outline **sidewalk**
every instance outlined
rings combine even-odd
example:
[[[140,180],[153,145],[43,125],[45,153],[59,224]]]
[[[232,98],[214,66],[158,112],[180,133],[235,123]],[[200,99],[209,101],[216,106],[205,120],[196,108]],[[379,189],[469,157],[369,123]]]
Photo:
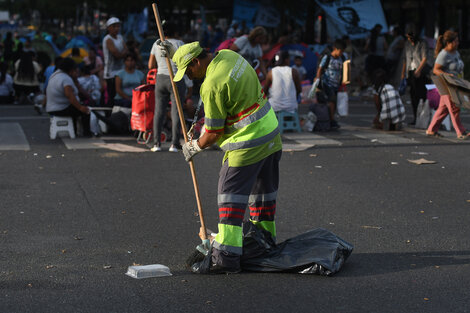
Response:
[[[367,98],[356,98],[352,97],[349,106],[349,116],[337,119],[342,128],[336,131],[322,132],[313,132],[291,133],[287,132],[283,134],[283,146],[285,151],[302,151],[313,148],[336,146],[349,147],[380,144],[387,145],[405,144],[410,145],[421,143],[456,143],[463,144],[470,143],[470,140],[458,142],[453,131],[448,132],[443,131],[444,138],[438,139],[426,138],[425,130],[415,129],[405,123],[403,131],[384,132],[371,127],[372,121],[375,116],[375,105]],[[65,150],[104,149],[119,152],[149,152],[147,145],[138,144],[134,136],[122,136],[104,135],[100,137],[71,139],[67,137],[54,140],[49,140],[49,116],[45,114],[39,116],[31,106],[19,105],[1,105],[0,110],[0,150],[26,150],[49,149],[53,146],[61,145]],[[470,115],[468,111],[461,115],[463,124],[470,130]],[[308,110],[308,105],[302,103],[299,107],[301,117]],[[411,120],[411,108],[407,104],[407,121]],[[170,147],[170,143],[166,141],[163,145],[164,153]]]

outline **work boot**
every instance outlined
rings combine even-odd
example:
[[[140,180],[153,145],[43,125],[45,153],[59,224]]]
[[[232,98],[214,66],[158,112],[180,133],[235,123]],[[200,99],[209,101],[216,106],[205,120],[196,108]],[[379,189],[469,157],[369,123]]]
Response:
[[[212,248],[211,260],[211,264],[209,272],[211,274],[222,274],[220,273],[229,274],[237,273],[241,272],[240,261],[240,255],[238,255],[224,251],[216,249],[217,248]]]
[[[190,268],[193,273],[200,274],[232,274],[241,272],[240,261],[240,256],[231,254],[214,248],[212,248],[206,256],[201,260],[201,253],[198,255],[194,252],[191,257],[193,264],[187,264]],[[214,258],[213,252],[217,256]],[[214,263],[214,260],[220,263]],[[222,254],[224,257],[222,258]]]
[[[236,268],[230,268],[224,267],[220,265],[212,264],[209,271],[209,274],[235,274],[241,272],[241,268],[240,267]]]

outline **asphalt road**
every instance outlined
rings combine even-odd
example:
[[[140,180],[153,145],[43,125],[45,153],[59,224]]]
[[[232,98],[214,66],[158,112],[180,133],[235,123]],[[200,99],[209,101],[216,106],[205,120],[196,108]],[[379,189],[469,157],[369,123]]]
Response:
[[[126,153],[103,149],[68,150],[59,138],[52,142],[47,136],[49,120],[35,116],[32,110],[20,107],[0,107],[0,123],[16,121],[21,125],[31,148],[27,151],[0,150],[0,312],[470,312],[470,190],[468,177],[470,166],[470,143],[423,137],[408,129],[401,135],[420,139],[416,144],[382,144],[352,136],[341,131],[322,135],[344,141],[342,146],[318,146],[304,151],[284,152],[281,161],[281,177],[276,218],[279,241],[318,227],[326,228],[354,245],[355,249],[341,271],[333,277],[295,274],[269,274],[244,272],[236,275],[201,276],[188,272],[183,262],[200,241],[198,237],[199,224],[189,168],[180,154],[162,153]],[[216,192],[218,173],[223,153],[211,150],[198,155],[195,164],[208,227],[215,230],[217,225]],[[135,264],[162,264],[169,267],[174,276],[138,280],[124,275],[128,266]],[[372,115],[370,107],[358,105],[352,108],[347,124],[365,126]],[[406,160],[422,158],[438,162],[436,164],[416,165]],[[466,114],[463,121],[468,125],[470,118]]]

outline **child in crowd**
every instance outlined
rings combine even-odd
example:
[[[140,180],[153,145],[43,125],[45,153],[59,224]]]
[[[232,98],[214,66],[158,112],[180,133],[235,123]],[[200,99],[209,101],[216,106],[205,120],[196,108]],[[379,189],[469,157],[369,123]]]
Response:
[[[405,118],[405,109],[398,92],[392,85],[387,83],[387,72],[383,69],[379,69],[375,72],[374,87],[374,97],[377,110],[377,114],[373,122],[373,127],[385,130],[402,130],[402,123]]]
[[[321,60],[314,82],[319,79],[321,79],[319,88],[321,89],[322,93],[321,93],[329,107],[330,123],[331,129],[337,129],[340,127],[335,119],[337,96],[338,91],[342,81],[343,63],[345,59],[343,55],[345,45],[342,40],[338,39],[334,43],[332,52],[324,56]]]
[[[297,55],[296,55],[294,59],[294,64],[291,68],[296,69],[299,74],[300,78],[301,82],[302,81],[305,79],[307,71],[306,70],[304,66],[302,65],[303,61],[303,56]]]

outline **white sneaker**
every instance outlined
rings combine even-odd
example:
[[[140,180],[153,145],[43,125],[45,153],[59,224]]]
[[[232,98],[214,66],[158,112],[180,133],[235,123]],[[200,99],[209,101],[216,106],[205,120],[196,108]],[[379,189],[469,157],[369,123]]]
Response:
[[[158,152],[162,150],[162,148],[158,145],[154,145],[150,150],[153,152]]]
[[[179,150],[175,145],[171,145],[169,149],[169,152],[178,152]]]

